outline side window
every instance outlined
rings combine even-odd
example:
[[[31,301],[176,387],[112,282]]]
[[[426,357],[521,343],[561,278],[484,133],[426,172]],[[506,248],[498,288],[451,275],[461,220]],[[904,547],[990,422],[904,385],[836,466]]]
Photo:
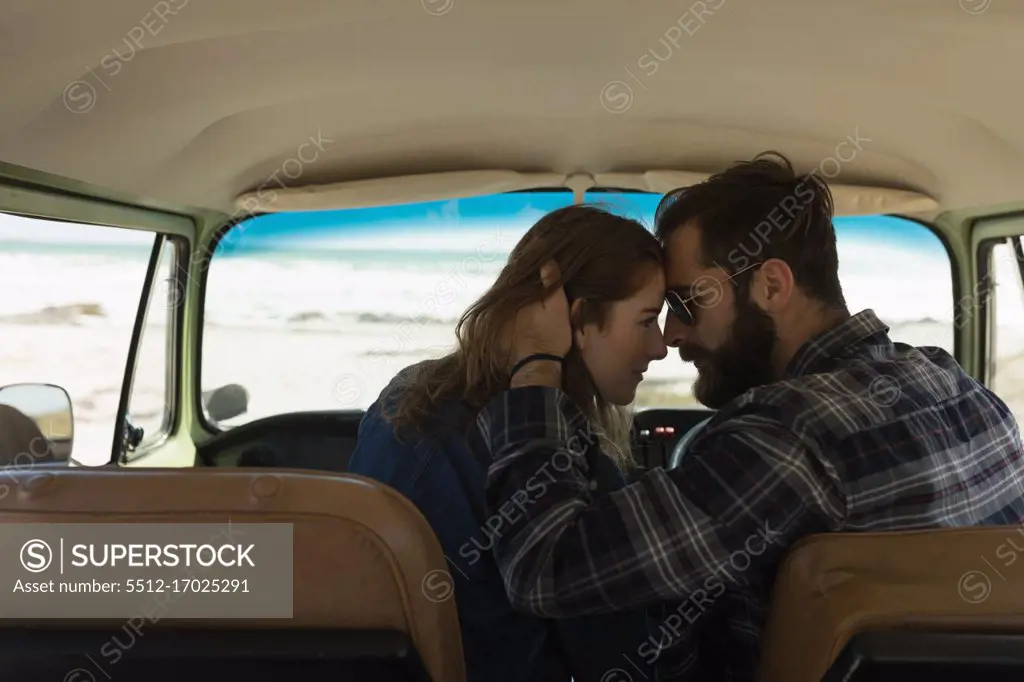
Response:
[[[142,328],[128,408],[128,418],[132,426],[143,429],[142,439],[136,447],[136,455],[144,454],[145,450],[159,444],[167,435],[172,415],[174,380],[174,350],[175,328],[179,309],[184,303],[185,288],[178,274],[178,242],[164,237],[161,248]]]
[[[0,336],[0,384],[29,383],[53,383],[66,389],[72,401],[74,437],[71,456],[78,462],[92,466],[106,464],[110,458],[116,415],[138,306],[154,242],[154,233],[112,227],[65,223],[0,213]]]
[[[917,345],[939,346],[953,353],[954,326],[957,313],[954,304],[951,260],[944,244],[936,234],[920,223],[892,216],[839,217],[835,219],[840,280],[848,308],[852,314],[870,307],[890,328],[890,336],[894,341]],[[645,379],[638,388],[636,402],[638,408],[701,407],[691,392],[697,369],[684,362],[671,349],[667,357],[650,365]],[[587,192],[586,200],[638,220],[653,230],[654,215],[661,196],[657,194],[604,191]],[[663,310],[661,320],[663,329],[667,311]]]
[[[992,339],[989,364],[990,388],[1006,402],[1018,421],[1024,421],[1024,247],[1019,236],[1010,238],[992,248],[989,263],[989,275],[994,286],[993,301]]]
[[[202,324],[201,381],[205,420],[213,429],[224,429],[274,414],[310,410],[366,409],[399,370],[425,359],[442,355],[455,347],[454,327],[464,310],[493,283],[519,238],[545,213],[573,202],[571,191],[517,193],[381,208],[272,214],[248,219],[223,234],[208,265]],[[240,386],[248,392],[248,410],[243,414],[210,409],[215,397]]]

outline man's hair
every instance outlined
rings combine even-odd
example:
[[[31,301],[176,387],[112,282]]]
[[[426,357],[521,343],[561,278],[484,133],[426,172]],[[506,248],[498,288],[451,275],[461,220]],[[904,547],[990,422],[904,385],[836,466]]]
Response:
[[[812,173],[797,175],[788,159],[777,151],[759,153],[752,161],[738,163],[696,185],[671,191],[660,202],[655,215],[655,233],[664,246],[677,230],[691,221],[700,232],[700,263],[705,267],[720,267],[733,275],[744,268],[771,258],[783,260],[791,268],[797,285],[810,297],[820,301],[830,308],[845,309],[846,305],[838,276],[838,259],[833,219],[833,200],[827,184]],[[737,284],[746,284],[753,273],[752,268],[737,278]]]

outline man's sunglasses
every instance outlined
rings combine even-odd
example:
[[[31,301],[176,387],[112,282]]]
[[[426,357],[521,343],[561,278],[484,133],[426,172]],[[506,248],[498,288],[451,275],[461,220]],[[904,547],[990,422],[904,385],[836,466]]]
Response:
[[[696,316],[688,304],[698,298],[713,291],[717,293],[712,303],[698,307],[711,307],[721,300],[722,292],[721,287],[723,283],[706,276],[699,279],[690,287],[690,291],[699,289],[698,293],[684,298],[679,292],[672,290],[666,292],[666,303],[668,310],[687,326],[693,326],[696,322]],[[762,264],[764,262],[757,262],[741,269],[729,276],[725,281],[731,281],[736,277],[746,271]],[[706,279],[712,282],[707,286],[702,286],[698,284]]]

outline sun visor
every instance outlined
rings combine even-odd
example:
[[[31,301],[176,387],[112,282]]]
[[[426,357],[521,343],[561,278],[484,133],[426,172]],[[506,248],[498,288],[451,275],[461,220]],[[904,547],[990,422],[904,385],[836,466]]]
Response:
[[[557,188],[565,186],[567,175],[552,173],[524,173],[502,170],[464,171],[423,174],[342,182],[324,185],[289,188],[265,187],[239,195],[235,202],[237,208],[249,212],[278,212],[328,210],[364,208],[446,200],[541,188]]]
[[[829,187],[833,197],[835,216],[874,215],[888,213],[911,213],[934,210],[940,206],[932,197],[916,192],[875,186],[836,184],[829,182]],[[661,170],[642,173],[617,173],[595,174],[595,182],[599,186],[650,192],[663,194],[677,188],[695,185],[708,178],[709,174],[686,171]],[[819,175],[818,177],[828,182],[828,179]]]

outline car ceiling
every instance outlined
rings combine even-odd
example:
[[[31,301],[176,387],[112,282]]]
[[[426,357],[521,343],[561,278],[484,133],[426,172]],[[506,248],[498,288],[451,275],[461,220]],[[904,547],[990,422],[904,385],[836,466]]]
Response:
[[[1024,191],[1024,126],[1019,125],[1021,90],[1011,79],[1024,60],[1024,5],[1005,0],[709,0],[675,3],[634,3],[621,0],[279,0],[6,0],[0,49],[5,56],[0,105],[0,160],[116,191],[185,207],[232,212],[239,196],[276,178],[286,185],[313,185],[445,171],[493,170],[560,174],[642,173],[661,170],[710,173],[769,148],[784,152],[804,171],[822,167],[839,182],[913,190],[936,200],[943,210],[1018,201]]]

